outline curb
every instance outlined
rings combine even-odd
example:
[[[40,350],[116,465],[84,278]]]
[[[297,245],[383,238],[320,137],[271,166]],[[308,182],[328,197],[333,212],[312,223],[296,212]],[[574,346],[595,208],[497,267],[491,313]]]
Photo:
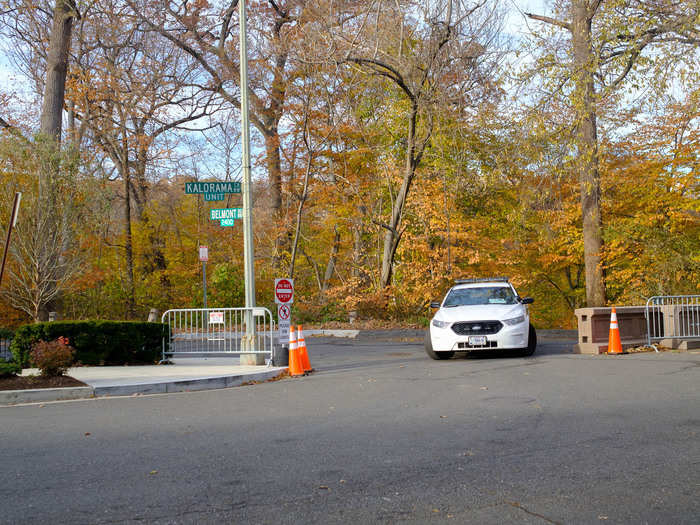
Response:
[[[88,399],[100,397],[107,397],[128,396],[136,394],[156,394],[208,390],[236,387],[251,381],[264,381],[274,378],[284,371],[284,367],[260,373],[226,376],[220,376],[183,380],[168,381],[127,385],[74,387],[46,389],[33,389],[0,391],[0,407],[24,404],[57,401]]]
[[[249,381],[264,381],[279,375],[285,368],[281,368],[276,370],[260,373],[229,376],[219,376],[185,380],[179,380],[155,383],[149,383],[94,387],[95,397],[110,396],[124,396],[136,394],[156,394],[219,389],[238,386]]]
[[[0,391],[0,406],[7,405],[67,400],[71,400],[86,399],[95,397],[94,388],[89,386],[87,387],[77,387],[36,389],[14,390]]]
[[[323,336],[343,338],[355,338],[360,334],[360,330],[339,329],[335,330],[331,329],[311,329],[307,330],[304,330],[304,336]]]

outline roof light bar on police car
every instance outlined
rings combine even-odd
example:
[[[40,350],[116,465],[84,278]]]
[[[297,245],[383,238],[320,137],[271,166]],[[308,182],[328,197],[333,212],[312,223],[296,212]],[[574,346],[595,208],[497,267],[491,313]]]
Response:
[[[510,278],[506,277],[491,277],[489,278],[476,278],[460,279],[456,279],[455,282],[457,284],[480,283],[485,282],[508,282]]]

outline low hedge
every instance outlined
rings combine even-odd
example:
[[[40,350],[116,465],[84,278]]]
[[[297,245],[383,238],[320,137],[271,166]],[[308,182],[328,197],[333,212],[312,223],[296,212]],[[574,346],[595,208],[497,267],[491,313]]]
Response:
[[[0,378],[15,375],[21,372],[21,367],[17,363],[13,362],[7,362],[0,358]]]
[[[0,328],[0,340],[5,339],[12,339],[14,336],[14,331],[1,327]]]
[[[154,363],[161,358],[163,334],[167,334],[167,325],[160,323],[92,320],[88,321],[63,321],[39,323],[21,326],[16,330],[10,347],[15,361],[23,367],[30,367],[30,353],[32,345],[40,340],[51,341],[61,336],[67,337],[70,345],[76,349],[76,362],[85,365],[116,365]]]

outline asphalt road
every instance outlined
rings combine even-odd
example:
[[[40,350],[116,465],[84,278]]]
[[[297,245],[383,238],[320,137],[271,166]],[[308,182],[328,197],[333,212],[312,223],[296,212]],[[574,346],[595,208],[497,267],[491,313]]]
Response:
[[[312,376],[216,391],[69,402],[0,408],[0,523],[398,523],[700,523],[700,353],[649,354],[618,357],[571,355],[571,341],[542,340],[534,357],[463,358],[440,362],[427,359],[419,342],[406,340],[398,333],[363,336],[356,340],[308,339],[311,360],[317,371]]]

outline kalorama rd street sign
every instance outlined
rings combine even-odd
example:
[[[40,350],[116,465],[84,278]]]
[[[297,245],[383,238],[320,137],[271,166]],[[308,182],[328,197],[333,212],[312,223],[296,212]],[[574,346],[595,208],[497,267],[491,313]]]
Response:
[[[230,182],[185,182],[185,194],[216,194],[241,193],[241,183],[237,181],[233,182],[229,181]]]

